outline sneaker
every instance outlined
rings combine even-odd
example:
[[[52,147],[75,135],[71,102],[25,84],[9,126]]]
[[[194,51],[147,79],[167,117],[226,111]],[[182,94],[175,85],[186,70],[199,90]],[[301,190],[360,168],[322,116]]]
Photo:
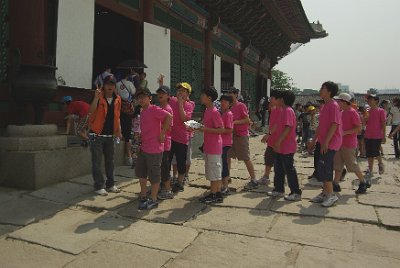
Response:
[[[106,191],[112,193],[120,193],[121,191],[118,187],[114,186],[107,188]]]
[[[341,188],[339,184],[335,183],[331,183],[333,184],[333,191],[336,192],[341,192]]]
[[[362,194],[366,193],[368,187],[367,183],[363,182],[360,182],[358,189],[354,192],[357,194]]]
[[[158,207],[159,203],[156,201],[151,200],[153,199],[149,199],[146,203],[146,209],[150,210]]]
[[[342,174],[340,180],[341,181],[345,181],[345,177],[347,173],[347,170],[344,168],[342,172]]]
[[[326,195],[322,192],[310,200],[310,202],[315,203],[323,203],[325,201],[326,197]]]
[[[263,177],[258,180],[257,181],[258,184],[261,185],[268,185],[270,182],[269,177],[264,175]]]
[[[210,193],[209,194],[205,196],[200,198],[199,201],[203,203],[208,204],[215,203],[216,201],[216,194]]]
[[[330,207],[332,206],[337,202],[338,198],[338,197],[333,193],[326,197],[326,198],[322,203],[321,205],[324,207]]]
[[[228,187],[226,188],[223,187],[221,190],[221,194],[224,196],[230,195],[230,191]]]
[[[184,185],[180,183],[177,181],[175,184],[174,183],[172,188],[173,192],[183,192],[184,190]]]
[[[285,196],[284,199],[288,201],[301,201],[301,194],[294,193],[290,193],[290,194]]]
[[[98,195],[103,196],[107,196],[108,194],[108,192],[103,188],[98,190],[97,190],[94,192]]]
[[[283,192],[279,192],[274,190],[271,192],[267,192],[267,196],[269,196],[275,198],[279,198],[284,196],[284,193]]]
[[[385,170],[384,165],[383,163],[380,164],[378,164],[379,169],[379,173],[380,175],[384,173],[384,168]]]
[[[223,196],[221,192],[217,192],[215,196],[215,203],[223,203]]]
[[[147,201],[148,201],[146,197],[141,197],[139,201],[138,208],[139,210],[143,210],[147,209]]]
[[[257,182],[258,181],[252,180],[244,186],[245,191],[246,190],[250,190],[257,189],[259,185]]]
[[[365,172],[364,170],[365,175],[363,176],[367,179],[368,179],[372,178],[372,174],[370,170],[368,168]]]
[[[162,192],[158,194],[158,199],[162,200],[173,199],[174,197],[173,193],[171,192],[173,191],[162,191]]]
[[[370,188],[371,186],[371,179],[365,179],[365,182],[367,186],[367,188]]]

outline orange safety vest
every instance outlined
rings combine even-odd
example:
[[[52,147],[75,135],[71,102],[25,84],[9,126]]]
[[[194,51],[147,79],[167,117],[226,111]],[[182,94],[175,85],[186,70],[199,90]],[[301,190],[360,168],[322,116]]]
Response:
[[[107,113],[108,105],[106,99],[101,95],[99,99],[98,105],[96,109],[90,116],[89,123],[90,129],[96,133],[98,135],[100,135],[103,130],[104,125]],[[113,125],[114,134],[116,137],[120,137],[121,135],[120,118],[121,100],[120,96],[116,96],[114,103],[114,127]]]

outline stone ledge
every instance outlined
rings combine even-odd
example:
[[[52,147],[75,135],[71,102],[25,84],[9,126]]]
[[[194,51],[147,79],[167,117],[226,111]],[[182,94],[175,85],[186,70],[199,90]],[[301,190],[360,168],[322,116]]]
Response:
[[[57,134],[57,130],[58,130],[57,126],[54,124],[48,124],[44,125],[25,125],[21,126],[13,125],[9,125],[6,130],[8,135],[8,136],[15,137],[35,137],[52,136]]]
[[[0,137],[0,145],[1,151],[33,151],[50,150],[63,149],[67,147],[67,136],[46,136],[44,137]]]

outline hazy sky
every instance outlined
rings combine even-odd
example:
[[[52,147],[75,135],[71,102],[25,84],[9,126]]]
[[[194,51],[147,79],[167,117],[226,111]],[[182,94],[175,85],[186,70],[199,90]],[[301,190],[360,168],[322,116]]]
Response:
[[[369,88],[400,88],[400,0],[301,0],[310,22],[319,20],[330,35],[323,39],[315,39],[299,48],[294,52],[281,60],[275,68],[279,69],[289,74],[293,78],[294,86],[302,89],[307,88],[319,89],[323,81],[330,80],[350,86],[350,91],[364,92]]]

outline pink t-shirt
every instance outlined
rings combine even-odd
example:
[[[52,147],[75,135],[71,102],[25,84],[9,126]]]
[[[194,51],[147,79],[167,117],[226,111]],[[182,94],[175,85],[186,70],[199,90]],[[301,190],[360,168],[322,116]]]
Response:
[[[174,116],[173,118],[173,122],[171,134],[171,139],[174,141],[179,143],[188,145],[189,141],[189,136],[191,135],[187,130],[186,125],[185,127],[184,121],[181,120],[178,101],[176,97],[170,97],[170,99],[169,103],[173,111]],[[189,121],[191,119],[194,108],[194,102],[189,101],[185,101],[183,105],[184,110]]]
[[[293,109],[290,107],[283,107],[280,113],[280,118],[278,119],[277,126],[277,131],[276,131],[278,136],[282,134],[284,130],[287,126],[291,128],[290,132],[288,134],[282,142],[278,153],[283,154],[294,154],[296,151],[297,146],[296,133],[296,116]]]
[[[191,131],[187,132],[189,133],[189,139],[193,138],[195,134],[195,131]],[[193,106],[193,110],[191,111],[194,111],[195,107],[195,102],[193,101],[189,101],[192,105]]]
[[[277,124],[279,121],[281,115],[282,109],[283,108],[277,107],[276,107],[272,109],[270,114],[269,127],[270,131],[274,126],[277,126]],[[279,137],[280,133],[276,130],[278,130],[276,127],[276,129],[269,137],[267,141],[267,146],[273,147],[275,143]]]
[[[321,145],[325,142],[329,129],[334,122],[338,125],[328,145],[328,149],[337,151],[340,149],[342,142],[342,126],[341,114],[339,106],[337,102],[332,100],[323,105],[320,111],[319,122],[319,133],[318,140]]]
[[[233,129],[233,115],[231,111],[227,111],[222,113],[222,118],[225,130],[226,129]],[[232,146],[233,141],[232,140],[232,133],[226,133],[221,135],[222,139],[223,147],[228,146]]]
[[[349,108],[348,110],[342,111],[342,128],[343,132],[347,130],[349,130],[361,125],[361,122],[360,117],[357,111],[353,108]],[[342,143],[342,147],[351,148],[356,148],[357,146],[357,133],[351,133],[353,134],[343,135]]]
[[[238,102],[231,107],[231,111],[233,115],[233,119],[234,121],[243,119],[247,117],[248,116],[248,112],[247,108],[245,104],[240,102]],[[244,123],[246,124],[234,125],[234,134],[237,136],[249,136],[249,123]]]
[[[140,127],[141,129],[141,150],[146,153],[156,154],[157,153],[162,153],[164,149],[164,144],[158,140],[161,132],[161,128],[164,120],[167,116],[168,112],[155,105],[150,105],[147,109],[143,109],[141,113]]]
[[[222,141],[221,134],[210,133],[208,132],[204,132],[204,144],[203,149],[205,154],[220,155],[222,155]],[[214,107],[210,107],[205,110],[203,119],[203,123],[206,128],[223,128],[224,126],[221,115],[218,110]]]
[[[164,147],[164,151],[166,152],[170,151],[171,147],[171,131],[168,131],[165,136]],[[165,107],[161,107],[161,108],[169,113],[173,116],[173,111],[169,104],[168,103]]]
[[[382,127],[383,121],[384,123],[386,119],[386,115],[384,109],[380,108],[371,108],[369,111],[369,115],[368,119],[366,123],[365,138],[372,139],[383,139],[384,134],[383,131]]]

